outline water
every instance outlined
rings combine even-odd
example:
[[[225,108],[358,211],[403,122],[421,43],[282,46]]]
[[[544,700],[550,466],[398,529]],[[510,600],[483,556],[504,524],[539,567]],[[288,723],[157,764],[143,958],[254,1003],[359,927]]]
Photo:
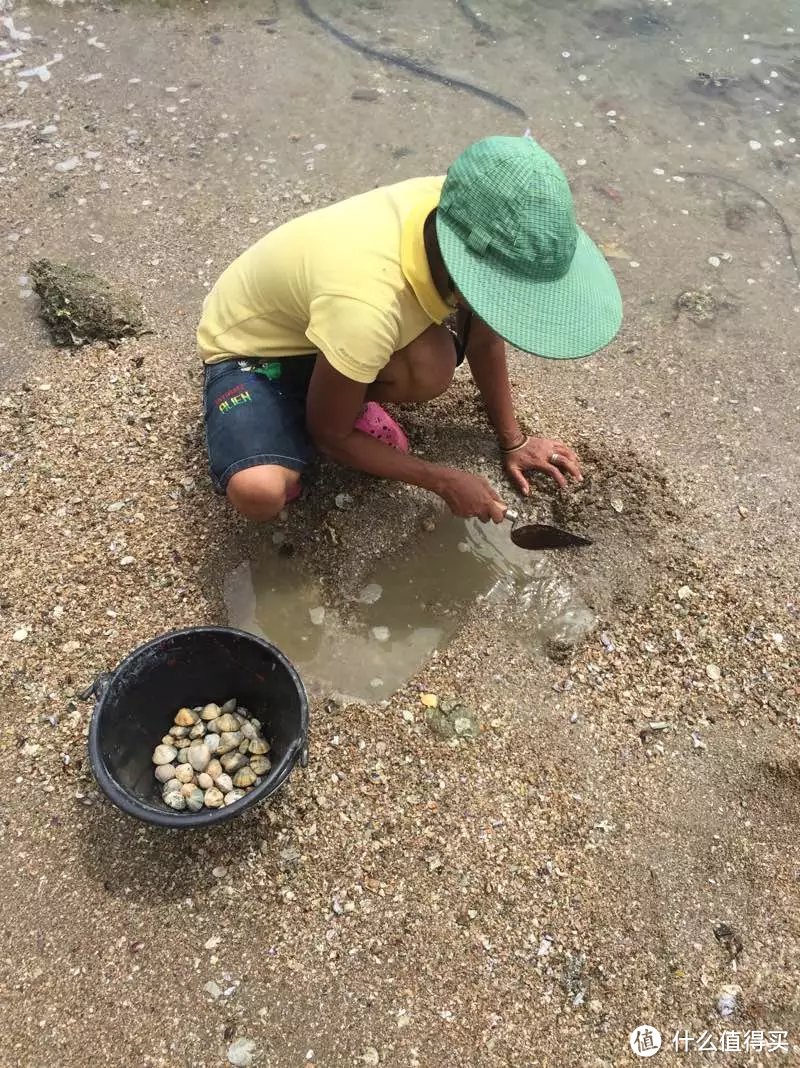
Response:
[[[286,559],[270,546],[259,559],[241,564],[226,580],[225,595],[231,624],[269,638],[292,659],[312,692],[336,692],[355,698],[373,700],[386,698],[413,676],[436,650],[444,648],[478,601],[503,601],[515,606],[517,637],[535,647],[541,642],[542,627],[550,638],[559,627],[573,628],[590,625],[592,619],[577,596],[555,572],[552,557],[520,551],[508,539],[509,523],[498,527],[446,517],[430,532],[381,562],[363,585],[335,603],[326,602],[312,570],[293,559]]]
[[[795,4],[766,0],[756,8],[738,0],[725,4],[693,4],[683,0],[629,0],[587,3],[576,0],[473,0],[408,1],[401,9],[382,0],[310,0],[317,14],[361,44],[400,57],[499,97],[528,117],[458,86],[442,87],[415,73],[361,57],[327,32],[331,51],[389,87],[402,84],[417,108],[423,98],[436,110],[449,107],[460,138],[464,117],[472,122],[472,137],[491,132],[522,133],[526,127],[558,158],[572,182],[581,219],[596,237],[613,250],[620,281],[659,277],[664,264],[710,275],[717,282],[759,286],[767,273],[796,288],[800,278],[790,240],[778,214],[760,198],[767,197],[782,214],[792,213],[800,155],[800,12]],[[426,132],[419,128],[412,148],[424,158]],[[710,255],[722,260],[721,270],[708,271]]]

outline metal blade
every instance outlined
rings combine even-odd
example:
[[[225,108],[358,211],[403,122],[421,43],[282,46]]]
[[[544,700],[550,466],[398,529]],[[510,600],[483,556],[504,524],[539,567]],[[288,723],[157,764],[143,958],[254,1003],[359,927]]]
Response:
[[[542,524],[529,524],[519,528],[513,529],[510,536],[512,541],[517,547],[527,550],[544,550],[585,546],[592,545],[592,539],[554,526]]]

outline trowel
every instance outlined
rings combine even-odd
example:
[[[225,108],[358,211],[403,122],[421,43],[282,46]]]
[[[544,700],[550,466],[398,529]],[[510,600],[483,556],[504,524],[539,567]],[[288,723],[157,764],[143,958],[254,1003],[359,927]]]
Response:
[[[592,539],[585,536],[550,525],[535,523],[531,523],[517,526],[520,517],[518,512],[508,508],[505,514],[505,519],[511,521],[512,525],[510,536],[512,543],[523,550],[545,550],[587,546],[592,544]]]

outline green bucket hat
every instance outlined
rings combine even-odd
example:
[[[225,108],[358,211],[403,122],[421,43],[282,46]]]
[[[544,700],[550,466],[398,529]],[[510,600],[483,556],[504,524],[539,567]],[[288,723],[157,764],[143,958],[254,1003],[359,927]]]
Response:
[[[518,349],[544,357],[563,359],[583,357],[605,346],[616,334],[622,321],[622,303],[616,280],[602,253],[576,223],[572,198],[567,179],[556,161],[530,137],[495,136],[477,142],[465,150],[448,169],[436,215],[437,235],[444,263],[455,285],[475,312],[497,333]]]

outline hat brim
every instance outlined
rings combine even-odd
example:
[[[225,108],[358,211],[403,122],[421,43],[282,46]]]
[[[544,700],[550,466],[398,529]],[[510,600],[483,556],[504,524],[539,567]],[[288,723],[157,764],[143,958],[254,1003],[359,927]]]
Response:
[[[556,281],[543,282],[524,277],[493,260],[490,255],[479,256],[468,248],[441,213],[436,214],[437,235],[443,260],[454,283],[469,305],[486,324],[513,346],[527,353],[554,359],[573,359],[587,356],[606,346],[619,330],[622,319],[622,300],[615,277],[604,256],[591,239],[579,227],[576,250],[568,272]]]

